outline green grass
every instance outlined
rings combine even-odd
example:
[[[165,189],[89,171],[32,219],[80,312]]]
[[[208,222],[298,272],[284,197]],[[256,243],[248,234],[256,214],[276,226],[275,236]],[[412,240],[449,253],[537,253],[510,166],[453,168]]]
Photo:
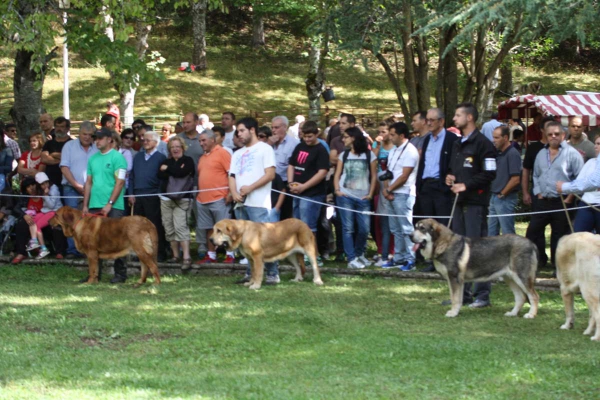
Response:
[[[438,304],[449,296],[444,282],[432,282],[324,276],[325,286],[284,283],[255,292],[233,284],[235,277],[166,277],[160,289],[111,286],[105,282],[91,287],[74,283],[84,274],[62,266],[0,267],[0,399],[151,399],[160,398],[245,399],[430,398],[434,399],[575,398],[598,398],[597,345],[581,334],[588,318],[583,301],[577,301],[576,330],[567,332],[557,329],[563,321],[562,301],[558,292],[542,292],[539,317],[534,320],[502,317],[511,306],[512,295],[504,285],[496,285],[492,294],[493,308],[478,310],[464,309],[456,320],[443,317],[446,309]]]

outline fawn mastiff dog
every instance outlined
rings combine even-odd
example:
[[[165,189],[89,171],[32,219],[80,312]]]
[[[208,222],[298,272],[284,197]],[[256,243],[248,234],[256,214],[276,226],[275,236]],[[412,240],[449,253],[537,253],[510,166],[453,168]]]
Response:
[[[238,249],[249,261],[251,265],[251,279],[245,285],[252,289],[259,289],[262,283],[264,268],[264,262],[272,262],[287,258],[296,269],[296,276],[292,281],[297,282],[302,281],[305,272],[304,255],[308,257],[313,269],[313,282],[317,285],[323,285],[316,259],[317,253],[314,235],[308,226],[300,220],[294,218],[275,223],[259,223],[243,220],[222,220],[215,224],[210,239],[215,246],[223,246],[230,250]]]
[[[158,248],[158,235],[155,227],[146,217],[134,216],[118,218],[110,218],[94,215],[82,215],[81,211],[64,205],[49,222],[53,226],[61,226],[66,237],[74,237],[76,249],[88,257],[89,273],[88,284],[98,283],[98,259],[115,259],[134,252],[141,262],[141,277],[137,284],[140,285],[146,282],[149,269],[154,277],[156,284],[160,284],[160,278],[156,260]]]
[[[559,241],[556,253],[557,278],[560,284],[560,288],[565,308],[566,320],[560,329],[572,329],[574,324],[574,293],[580,291],[589,309],[589,319],[588,326],[582,334],[591,336],[591,340],[600,342],[600,236],[585,232],[579,232],[562,237]]]
[[[533,243],[527,239],[516,235],[505,235],[492,237],[474,238],[469,238],[456,234],[445,226],[432,219],[425,219],[417,223],[414,231],[411,235],[411,239],[415,244],[413,248],[415,252],[420,249],[425,259],[432,259],[436,270],[447,280],[449,285],[452,305],[451,309],[446,313],[446,317],[456,317],[459,313],[462,303],[464,282],[490,281],[502,276],[514,293],[515,307],[504,316],[517,316],[527,298],[530,303],[530,310],[523,318],[534,318],[537,313],[539,298],[534,288],[538,259],[537,249]]]

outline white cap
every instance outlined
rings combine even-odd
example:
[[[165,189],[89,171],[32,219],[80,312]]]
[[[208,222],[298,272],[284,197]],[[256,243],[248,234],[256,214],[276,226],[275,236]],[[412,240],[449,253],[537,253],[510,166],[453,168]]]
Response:
[[[45,172],[39,172],[35,174],[35,179],[38,184],[41,184],[48,181],[50,180]]]

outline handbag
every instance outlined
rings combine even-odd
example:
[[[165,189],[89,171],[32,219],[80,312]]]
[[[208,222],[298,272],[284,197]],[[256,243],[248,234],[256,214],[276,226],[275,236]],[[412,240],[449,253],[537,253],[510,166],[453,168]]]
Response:
[[[185,197],[189,197],[190,193],[180,193],[183,192],[188,192],[192,190],[194,185],[194,181],[193,176],[189,175],[187,177],[181,177],[177,178],[169,175],[165,196],[172,200],[177,200],[181,199]]]

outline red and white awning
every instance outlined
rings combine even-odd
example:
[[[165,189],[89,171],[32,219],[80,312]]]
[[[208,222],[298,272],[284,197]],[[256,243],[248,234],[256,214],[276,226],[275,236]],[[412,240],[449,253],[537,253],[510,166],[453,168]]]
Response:
[[[535,95],[526,95],[514,97],[508,100],[501,102],[498,107],[499,115],[499,119],[518,118],[530,118],[539,113],[553,116],[560,120],[564,126],[568,125],[569,119],[573,117],[578,116],[582,118],[584,126],[596,126],[600,125],[600,94],[591,93],[589,94],[537,96]]]

